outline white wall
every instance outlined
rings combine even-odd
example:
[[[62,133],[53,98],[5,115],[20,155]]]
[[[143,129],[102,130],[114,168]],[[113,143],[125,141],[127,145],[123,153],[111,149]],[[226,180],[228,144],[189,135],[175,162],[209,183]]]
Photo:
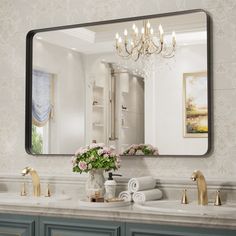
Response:
[[[92,55],[84,55],[84,67],[85,75],[86,97],[86,133],[85,131],[86,139],[86,144],[91,144],[92,140],[96,140],[96,142],[101,142],[106,143],[109,137],[108,128],[107,109],[109,105],[108,96],[109,98],[109,92],[108,90],[110,78],[111,76],[110,71],[106,64],[102,63],[102,60],[108,56],[106,55],[94,54]],[[101,105],[104,107],[103,108],[97,109],[93,109],[92,105],[95,98],[99,105]],[[94,122],[104,124],[104,127],[94,127],[93,124]],[[94,88],[96,84],[96,88]]]
[[[1,2],[0,18],[1,22],[0,47],[0,155],[0,170],[2,174],[17,174],[24,166],[31,166],[36,168],[40,175],[46,174],[53,175],[72,175],[70,157],[61,156],[57,157],[46,156],[37,158],[27,155],[24,149],[25,89],[25,37],[28,31],[32,29],[112,19],[185,10],[202,8],[208,11],[213,20],[213,49],[213,101],[214,109],[213,113],[214,125],[214,146],[212,154],[207,157],[197,158],[177,158],[173,157],[165,158],[127,158],[122,161],[122,167],[119,172],[125,177],[147,175],[166,178],[183,178],[188,179],[194,169],[201,169],[207,178],[219,178],[226,181],[236,178],[236,134],[235,130],[236,124],[236,108],[235,104],[236,98],[236,36],[235,32],[236,24],[236,1],[208,0],[201,1],[191,0],[152,0],[148,1],[142,0],[118,0],[114,1],[100,0],[77,1],[71,0],[66,1],[62,0],[22,1],[9,0]]]
[[[184,125],[183,121],[184,117],[183,112],[183,73],[199,72],[207,70],[207,50],[205,44],[200,44],[198,45],[192,45],[182,46],[177,49],[175,57],[170,59],[154,60],[152,68],[153,72],[146,80],[145,97],[146,95],[145,110],[145,114],[149,114],[145,118],[145,127],[147,132],[145,132],[145,142],[150,143],[158,147],[160,155],[201,155],[205,154],[208,148],[208,138],[185,138],[183,133]]]
[[[77,150],[78,146],[84,146],[84,113],[85,105],[84,96],[85,92],[84,87],[84,76],[82,56],[77,52],[44,42],[41,40],[34,40],[34,52],[33,64],[34,68],[42,70],[54,74],[54,113],[53,118],[50,122],[50,146],[49,153],[59,153],[64,154],[69,153],[73,154]]]

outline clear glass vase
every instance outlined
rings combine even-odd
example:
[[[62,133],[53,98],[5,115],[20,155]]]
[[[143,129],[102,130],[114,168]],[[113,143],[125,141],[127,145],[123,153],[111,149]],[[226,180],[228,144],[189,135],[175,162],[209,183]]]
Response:
[[[104,197],[105,192],[104,181],[105,183],[104,173],[104,169],[95,169],[90,171],[89,170],[89,174],[88,179],[87,179],[85,188],[86,192],[86,196],[89,198],[95,195],[95,194],[99,194],[100,197]]]

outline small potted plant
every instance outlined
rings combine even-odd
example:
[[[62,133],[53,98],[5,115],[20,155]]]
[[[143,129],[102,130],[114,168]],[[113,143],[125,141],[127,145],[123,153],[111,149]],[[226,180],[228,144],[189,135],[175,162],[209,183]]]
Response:
[[[86,173],[90,173],[86,183],[86,194],[89,199],[92,196],[99,191],[100,196],[103,196],[105,192],[104,184],[105,180],[103,175],[104,171],[117,170],[120,166],[120,161],[119,156],[115,152],[115,148],[111,146],[112,147],[107,147],[102,143],[93,143],[85,147],[82,147],[78,149],[72,159],[73,168],[73,172]]]
[[[159,155],[158,149],[149,144],[132,144],[129,148],[124,151],[122,155],[129,155],[131,156],[140,155],[149,156],[147,155],[155,156]]]

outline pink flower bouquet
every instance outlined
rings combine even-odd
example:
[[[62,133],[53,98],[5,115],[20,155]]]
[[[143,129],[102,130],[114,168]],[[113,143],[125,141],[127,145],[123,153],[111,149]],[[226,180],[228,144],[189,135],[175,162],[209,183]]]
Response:
[[[148,155],[155,156],[159,155],[158,149],[149,144],[132,144],[128,149],[124,151],[122,155],[130,155],[128,156],[142,155],[146,156]]]
[[[76,151],[75,156],[72,157],[73,171],[73,172],[77,172],[81,173],[84,172],[88,172],[95,169],[104,169],[105,171],[116,170],[120,167],[120,161],[119,156],[115,153],[115,149],[112,147],[105,147],[105,145],[101,143],[93,143],[93,144],[83,147],[80,148]]]

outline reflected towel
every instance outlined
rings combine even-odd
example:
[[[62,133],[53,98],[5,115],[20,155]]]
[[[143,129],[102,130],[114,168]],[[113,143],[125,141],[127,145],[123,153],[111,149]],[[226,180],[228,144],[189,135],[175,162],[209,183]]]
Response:
[[[151,189],[155,188],[156,184],[156,180],[153,177],[149,176],[145,176],[147,177],[134,178],[130,179],[128,183],[128,190],[131,192],[135,192],[143,190]]]
[[[151,189],[153,190],[149,190],[136,192],[133,194],[133,201],[137,203],[139,202],[143,202],[148,201],[157,200],[162,198],[162,191],[158,189]]]
[[[121,199],[123,199],[125,201],[130,201],[130,202],[133,200],[132,195],[134,194],[128,191],[123,191],[121,192],[120,192],[118,197]]]

